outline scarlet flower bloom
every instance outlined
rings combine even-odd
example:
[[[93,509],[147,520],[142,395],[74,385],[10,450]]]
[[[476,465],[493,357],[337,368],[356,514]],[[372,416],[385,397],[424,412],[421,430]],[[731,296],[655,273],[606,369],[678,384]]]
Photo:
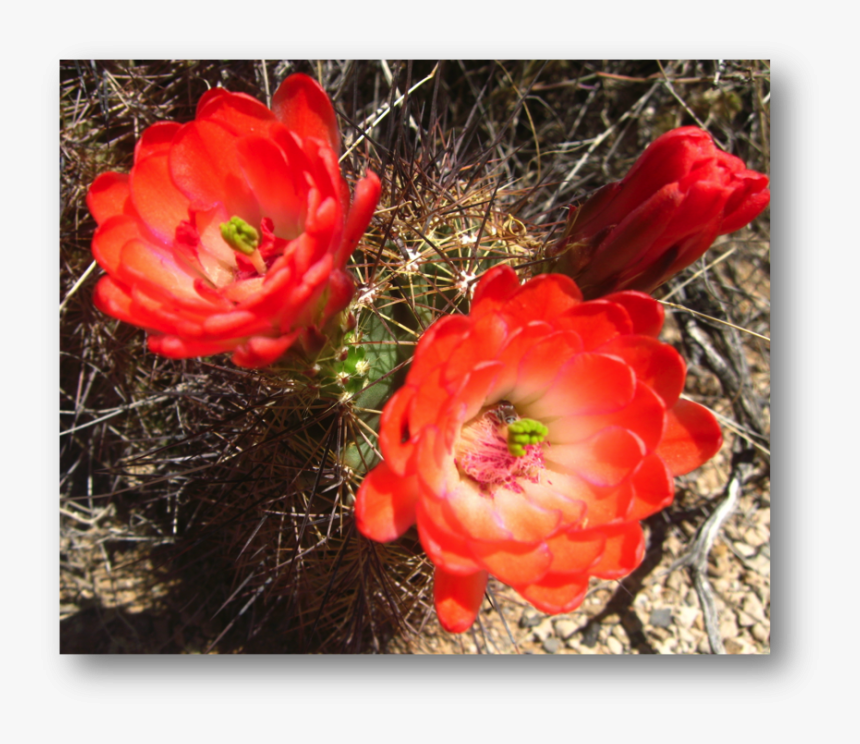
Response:
[[[740,159],[717,149],[710,135],[697,127],[682,127],[664,134],[649,146],[622,180],[603,187],[578,208],[571,207],[564,236],[550,253],[555,259],[551,269],[573,277],[587,298],[598,297],[620,289],[633,289],[650,292],[703,255],[718,236],[737,230],[751,221],[769,204],[768,176],[748,169]]]
[[[344,267],[371,218],[380,194],[380,180],[371,172],[357,184],[353,203],[338,164],[340,141],[334,109],[323,89],[309,77],[296,73],[285,80],[274,95],[272,111],[251,96],[214,88],[199,100],[195,121],[188,123],[160,122],[145,130],[136,145],[133,166],[129,175],[112,172],[99,175],[88,192],[87,205],[99,225],[92,242],[93,255],[107,274],[97,285],[94,298],[97,308],[119,319],[147,329],[150,350],[175,359],[232,351],[236,365],[255,368],[273,362],[296,341],[321,330],[332,316],[346,307],[355,289]]]
[[[644,541],[639,521],[672,503],[675,476],[692,471],[715,454],[722,442],[719,426],[710,412],[697,404],[679,399],[686,375],[685,363],[673,348],[656,340],[664,319],[660,304],[643,293],[626,291],[586,303],[572,279],[559,275],[541,275],[521,286],[513,270],[503,265],[488,272],[477,285],[470,314],[443,317],[420,339],[406,382],[386,405],[380,421],[379,442],[384,460],[367,475],[358,491],[355,508],[358,528],[367,537],[382,542],[398,538],[415,522],[422,545],[435,566],[434,593],[439,622],[450,632],[464,632],[476,618],[490,574],[507,584],[537,608],[548,613],[568,612],[581,604],[591,576],[615,580],[632,572],[643,559]]]

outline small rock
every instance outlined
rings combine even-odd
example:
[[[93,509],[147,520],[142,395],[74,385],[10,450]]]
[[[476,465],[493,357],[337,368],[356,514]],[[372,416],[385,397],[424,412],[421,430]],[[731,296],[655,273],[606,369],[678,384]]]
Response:
[[[582,637],[582,645],[589,648],[593,648],[597,642],[601,627],[600,623],[592,622],[588,624]]]
[[[684,574],[680,571],[674,571],[669,577],[667,581],[667,586],[680,594],[682,594],[685,588]]]
[[[682,628],[688,629],[692,627],[696,619],[700,613],[700,610],[696,607],[684,606],[676,609],[676,620],[678,625]]]
[[[552,637],[546,639],[543,643],[543,648],[546,653],[550,654],[554,654],[558,652],[561,646],[561,642],[558,638]]]
[[[696,646],[697,640],[689,629],[685,628],[679,628],[678,633],[678,641],[679,651],[682,653],[691,653]]]
[[[725,610],[721,616],[719,626],[719,633],[722,639],[735,638],[738,634],[739,630],[735,614],[729,610]]]
[[[756,548],[770,541],[769,535],[765,529],[759,528],[753,528],[746,531],[744,535],[744,539],[747,544],[755,548]]]
[[[770,577],[770,557],[761,553],[760,554],[746,562],[748,566],[762,577]]]
[[[747,559],[752,558],[757,552],[756,548],[744,542],[733,542],[733,547],[737,554]]]
[[[649,621],[652,626],[660,628],[668,628],[672,621],[672,611],[668,608],[660,608],[651,612]]]
[[[523,613],[520,619],[519,624],[521,628],[531,628],[539,625],[543,618],[532,608],[527,608]]]
[[[764,606],[757,596],[753,593],[746,595],[741,605],[741,615],[738,621],[740,625],[749,627],[754,625],[758,622],[765,622],[766,618]]]
[[[760,624],[757,624],[752,627],[751,632],[752,636],[758,641],[762,643],[769,643],[770,635],[769,630],[765,626]]]
[[[551,621],[547,618],[543,618],[537,626],[533,628],[532,633],[535,640],[542,642],[546,641],[549,637],[553,636],[553,629]]]
[[[736,655],[741,654],[745,651],[745,646],[741,643],[735,639],[731,638],[724,641],[724,646],[727,654]]]
[[[572,636],[578,629],[578,624],[569,619],[563,618],[555,621],[554,626],[556,636],[564,640],[566,640]]]
[[[684,600],[684,604],[690,607],[698,607],[699,605],[698,598],[695,590],[691,588],[686,593]]]
[[[652,626],[647,629],[648,636],[659,642],[665,641],[673,636],[668,629],[654,626]]]
[[[622,643],[614,635],[610,635],[607,640],[607,646],[609,650],[612,654],[619,655],[624,653],[624,648]]]
[[[655,648],[659,654],[666,655],[670,655],[678,653],[678,644],[676,639],[669,637],[655,644]]]

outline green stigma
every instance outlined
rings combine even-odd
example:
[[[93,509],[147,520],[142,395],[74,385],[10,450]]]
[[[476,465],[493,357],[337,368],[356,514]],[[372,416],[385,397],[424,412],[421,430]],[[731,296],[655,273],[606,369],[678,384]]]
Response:
[[[526,453],[525,446],[535,444],[542,442],[548,433],[548,429],[544,425],[537,421],[532,419],[518,419],[507,426],[507,445],[509,453],[517,457],[523,457]]]
[[[234,250],[238,251],[247,256],[253,254],[260,242],[260,236],[257,230],[238,216],[233,216],[229,221],[220,224],[220,229],[222,237]]]

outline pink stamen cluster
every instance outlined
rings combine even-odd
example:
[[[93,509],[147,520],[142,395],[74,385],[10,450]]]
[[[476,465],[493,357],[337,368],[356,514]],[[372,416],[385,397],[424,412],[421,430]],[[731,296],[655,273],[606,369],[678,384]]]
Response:
[[[541,444],[527,445],[523,456],[517,457],[509,451],[507,439],[507,426],[499,417],[496,411],[489,411],[462,429],[460,441],[456,448],[455,463],[462,474],[472,479],[480,488],[482,492],[492,496],[497,488],[506,488],[516,493],[522,493],[523,489],[517,481],[521,478],[533,483],[539,482],[539,472],[545,468]]]

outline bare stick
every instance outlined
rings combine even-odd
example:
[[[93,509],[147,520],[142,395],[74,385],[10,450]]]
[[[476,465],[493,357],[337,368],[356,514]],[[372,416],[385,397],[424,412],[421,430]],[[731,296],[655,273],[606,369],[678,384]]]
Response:
[[[719,630],[719,616],[713,591],[707,576],[707,566],[710,551],[725,522],[737,507],[742,491],[743,484],[752,467],[753,449],[745,445],[741,439],[736,439],[730,478],[723,492],[723,499],[711,515],[700,528],[689,551],[674,564],[670,571],[682,566],[689,566],[703,613],[705,626],[712,654],[726,654]]]

